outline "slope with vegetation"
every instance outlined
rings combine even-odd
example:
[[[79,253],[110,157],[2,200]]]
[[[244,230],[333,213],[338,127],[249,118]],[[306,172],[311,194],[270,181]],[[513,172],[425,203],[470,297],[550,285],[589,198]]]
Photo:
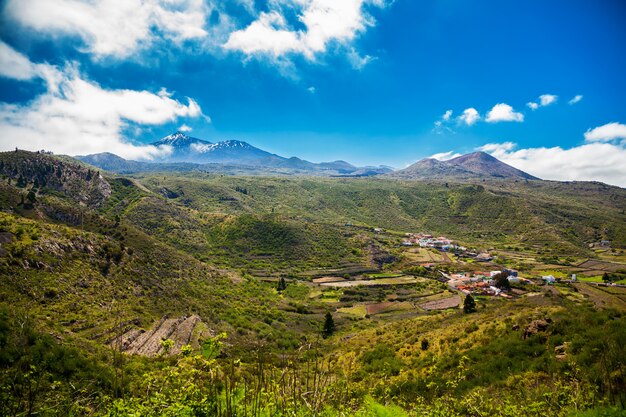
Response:
[[[494,247],[510,259],[515,252],[540,256],[594,258],[588,243],[608,239],[616,249],[626,245],[625,190],[594,183],[510,182],[449,183],[367,179],[229,177],[201,174],[143,174],[131,178],[114,176],[63,157],[12,151],[0,155],[0,415],[197,415],[401,415],[572,415],[585,412],[619,416],[626,404],[624,294],[619,287],[591,288],[586,283],[531,286],[510,299],[476,296],[473,309],[454,308],[461,298],[439,281],[441,274],[418,265],[398,244],[405,231],[424,231],[447,234],[478,248]],[[419,307],[451,299],[456,301],[440,310]],[[461,263],[449,261],[443,272]],[[372,285],[351,286],[359,280]]]

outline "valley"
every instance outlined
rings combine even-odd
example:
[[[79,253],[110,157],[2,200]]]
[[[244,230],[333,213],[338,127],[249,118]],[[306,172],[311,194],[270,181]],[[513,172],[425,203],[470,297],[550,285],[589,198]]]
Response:
[[[0,360],[2,384],[0,415],[21,415],[29,409],[44,415],[270,415],[570,415],[587,412],[619,413],[624,404],[626,326],[626,190],[600,183],[543,181],[531,178],[504,178],[473,174],[461,177],[395,178],[391,175],[343,178],[296,175],[229,175],[198,170],[153,170],[116,174],[67,157],[18,151],[0,153]]]

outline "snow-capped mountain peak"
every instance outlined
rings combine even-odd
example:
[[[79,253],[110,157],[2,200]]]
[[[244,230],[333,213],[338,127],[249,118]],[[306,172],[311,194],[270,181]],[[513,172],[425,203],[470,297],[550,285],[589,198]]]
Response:
[[[167,145],[171,146],[175,148],[185,148],[189,147],[193,144],[211,145],[211,142],[206,141],[196,138],[188,136],[181,132],[174,132],[176,133],[167,136],[158,141],[153,143],[154,146],[158,146]]]

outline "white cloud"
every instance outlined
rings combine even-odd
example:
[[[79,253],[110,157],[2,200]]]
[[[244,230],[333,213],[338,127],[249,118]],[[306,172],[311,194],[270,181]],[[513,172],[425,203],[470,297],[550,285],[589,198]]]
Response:
[[[311,94],[315,94],[316,92],[316,88],[313,86],[311,86],[307,88],[307,91]]]
[[[470,126],[476,123],[481,118],[479,112],[474,108],[468,108],[463,111],[463,113],[457,118],[460,122]]]
[[[11,47],[2,41],[0,39],[0,74],[1,76],[18,80],[30,80],[39,77],[39,71],[36,64],[33,64],[27,57],[16,51]]]
[[[447,152],[437,153],[430,156],[429,158],[440,160],[440,161],[444,161],[452,159],[462,155],[460,153],[456,153],[453,151],[449,151]]]
[[[528,102],[527,105],[531,110],[535,110],[539,108],[539,104],[535,102]]]
[[[586,142],[610,142],[616,140],[622,140],[626,141],[626,125],[619,123],[613,122],[591,129],[587,130],[584,135]]]
[[[515,148],[516,144],[512,142],[505,142],[503,143],[490,143],[482,146],[476,149],[488,153],[495,155],[507,152]]]
[[[178,131],[183,132],[191,132],[193,129],[187,125],[185,123],[178,128]]]
[[[8,0],[4,10],[5,14],[24,26],[33,29],[38,32],[55,36],[60,35],[78,36],[86,46],[87,51],[98,57],[111,56],[125,59],[139,49],[148,46],[156,39],[161,37],[178,43],[191,39],[199,39],[208,35],[204,27],[206,19],[213,8],[202,0],[16,0]]]
[[[41,64],[32,63],[27,57],[13,49],[12,47],[0,40],[0,76],[22,81],[27,81],[40,78],[46,81],[50,89],[56,90],[58,84],[61,78],[61,73],[53,66],[46,64]]]
[[[434,127],[432,132],[436,134],[441,135],[448,132],[453,134],[456,133],[453,129],[449,127],[449,126],[453,112],[452,110],[448,110],[441,116],[440,120],[434,121]]]
[[[348,60],[353,68],[360,71],[372,61],[376,60],[376,58],[369,55],[361,56],[353,47],[348,51],[347,56]]]
[[[545,107],[550,105],[554,103],[558,100],[558,96],[550,94],[544,94],[539,96],[539,102],[542,107]]]
[[[268,55],[275,58],[290,54],[300,54],[312,61],[316,54],[326,52],[329,45],[334,42],[343,45],[347,45],[369,26],[374,24],[373,19],[367,15],[364,9],[364,4],[370,4],[380,7],[384,5],[382,1],[352,0],[295,0],[288,2],[270,2],[274,9],[260,14],[257,19],[244,29],[232,32],[223,47],[228,50],[240,51],[247,55]],[[294,8],[298,18],[304,29],[295,29],[290,26],[282,13],[281,6]],[[369,56],[361,57],[352,49],[348,55],[353,55],[351,61],[356,68],[361,68],[373,59]]]
[[[568,104],[572,105],[577,103],[581,101],[583,99],[583,95],[577,95],[568,101]]]
[[[563,181],[579,180],[592,181],[600,181],[610,184],[626,187],[626,148],[622,145],[603,143],[592,143],[567,149],[559,147],[545,148],[547,147],[513,150],[516,145],[509,142],[497,144],[493,143],[479,147],[502,161],[510,165],[543,179]]]
[[[239,50],[248,55],[260,52],[266,53],[277,57],[288,52],[298,51],[301,47],[298,33],[285,29],[286,21],[284,17],[277,11],[272,11],[267,13],[261,13],[258,19],[250,24],[246,29],[233,32],[224,46],[224,48],[234,50]]]
[[[540,107],[545,107],[550,105],[554,103],[558,100],[558,96],[551,94],[544,94],[539,96],[538,101],[539,102],[528,102],[527,105],[532,111],[536,110]]]
[[[509,105],[504,103],[497,104],[488,112],[485,120],[490,123],[503,122],[515,121],[516,122],[523,122],[525,116],[521,113],[513,111],[515,110]]]
[[[57,71],[60,77],[57,85],[48,85],[48,91],[23,106],[0,102],[0,150],[9,150],[15,147],[18,137],[20,148],[32,150],[44,149],[72,155],[105,152],[111,152],[123,157],[135,159],[150,158],[171,152],[171,148],[135,145],[125,140],[122,134],[125,128],[135,125],[159,125],[177,120],[182,117],[199,117],[203,115],[198,104],[188,97],[186,105],[171,98],[171,94],[163,90],[156,94],[146,91],[122,90],[109,90],[82,78],[75,67],[70,66],[62,71]]]

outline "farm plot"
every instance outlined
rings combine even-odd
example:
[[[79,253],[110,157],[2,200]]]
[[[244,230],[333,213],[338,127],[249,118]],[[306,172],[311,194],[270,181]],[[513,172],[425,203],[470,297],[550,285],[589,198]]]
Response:
[[[617,272],[620,270],[626,270],[626,265],[618,263],[609,262],[597,260],[588,260],[578,265],[578,267],[586,270],[590,270],[608,272]]]
[[[573,286],[581,293],[588,297],[598,308],[614,308],[620,310],[626,310],[626,301],[625,301],[617,296],[603,290],[603,288],[592,284],[582,283],[578,283]]]
[[[422,309],[429,311],[430,310],[441,310],[458,307],[461,302],[461,297],[458,295],[454,295],[454,296],[437,300],[433,300],[419,305]]]
[[[390,302],[385,302],[366,305],[366,311],[368,315],[372,315],[391,312],[401,310],[413,310],[414,308],[413,304],[409,302],[398,302],[388,301]]]
[[[423,248],[412,248],[404,252],[408,259],[415,262],[424,263],[439,263],[445,261],[441,253]]]
[[[359,280],[335,282],[325,282],[319,284],[322,286],[340,288],[363,286],[391,285],[396,285],[411,284],[419,282],[415,277],[402,276],[404,277],[390,278],[375,279],[365,280]]]
[[[324,276],[326,277],[317,278],[312,280],[313,283],[320,284],[335,282],[341,282],[346,281],[343,277],[331,276]]]

